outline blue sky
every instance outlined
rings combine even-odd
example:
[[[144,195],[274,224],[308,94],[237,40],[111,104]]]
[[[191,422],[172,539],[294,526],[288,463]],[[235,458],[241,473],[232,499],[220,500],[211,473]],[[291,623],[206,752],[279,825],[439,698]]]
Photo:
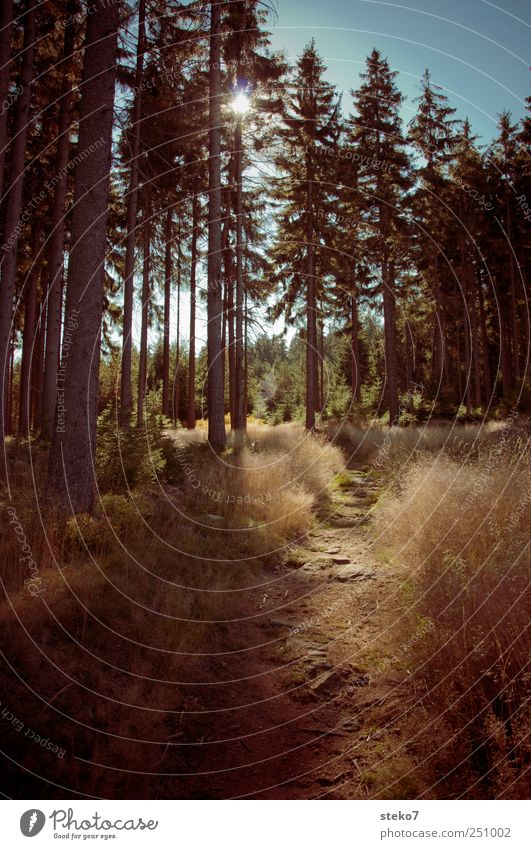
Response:
[[[457,118],[469,117],[474,131],[482,137],[477,143],[489,141],[496,132],[497,113],[508,107],[516,120],[525,113],[525,98],[530,94],[531,72],[531,0],[499,0],[496,4],[482,0],[406,0],[401,3],[394,0],[274,0],[277,14],[271,21],[272,41],[274,49],[285,49],[289,58],[296,58],[313,36],[328,69],[327,77],[343,94],[344,109],[349,110],[351,103],[349,91],[359,85],[359,74],[372,47],[376,46],[389,60],[391,67],[399,72],[398,85],[407,98],[403,113],[404,120],[409,120],[415,109],[414,98],[418,96],[419,78],[427,66],[431,70],[433,82],[441,86],[457,111]]]

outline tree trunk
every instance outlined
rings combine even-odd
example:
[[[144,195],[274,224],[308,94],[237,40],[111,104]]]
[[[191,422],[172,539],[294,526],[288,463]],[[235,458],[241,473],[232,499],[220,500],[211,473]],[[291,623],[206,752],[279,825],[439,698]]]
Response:
[[[9,88],[11,64],[11,44],[13,13],[13,0],[3,0],[0,4],[0,105],[5,102]],[[3,192],[5,157],[7,134],[8,109],[1,108],[0,113],[0,198],[2,198]]]
[[[223,221],[222,243],[223,268],[225,277],[223,306],[224,312],[224,318],[223,322],[225,334],[223,356],[223,371],[225,384],[225,363],[228,362],[228,388],[230,423],[231,431],[235,431],[236,423],[235,396],[235,343],[234,310],[234,296],[232,250],[229,239],[230,233],[231,200],[234,184],[236,180],[235,157],[233,153],[230,159],[229,168],[229,185],[225,191],[225,213]]]
[[[316,301],[314,267],[314,251],[313,240],[314,236],[313,213],[313,168],[309,157],[307,161],[306,238],[306,286],[307,290],[306,307],[307,330],[306,349],[306,411],[305,426],[308,431],[315,429],[315,411],[316,389],[315,380],[316,370],[315,366],[316,350]]]
[[[89,154],[80,158],[76,166],[71,242],[66,291],[66,326],[72,331],[69,352],[62,348],[66,371],[59,388],[55,428],[50,452],[49,487],[56,505],[75,513],[92,510],[94,498],[93,470],[96,441],[97,400],[102,316],[104,297],[104,268],[110,171],[119,12],[117,4],[111,4],[88,16],[86,31],[78,149]]]
[[[324,362],[324,341],[325,337],[324,318],[319,323],[319,384],[319,412],[323,411],[325,403],[324,390],[325,385]]]
[[[464,347],[465,367],[464,371],[465,383],[465,404],[467,412],[470,412],[472,407],[471,390],[472,369],[471,358],[470,329],[468,303],[467,293],[465,288],[463,295],[463,320],[464,342]],[[466,282],[464,285],[466,287]]]
[[[211,0],[210,62],[209,67],[209,217],[208,244],[208,287],[207,302],[208,332],[207,343],[208,369],[208,440],[214,450],[222,450],[226,445],[226,437],[224,417],[224,380],[221,357],[222,289],[221,282],[221,85],[221,12],[219,3]]]
[[[59,364],[64,263],[63,258],[65,243],[65,216],[68,175],[67,165],[69,156],[72,92],[72,83],[70,77],[72,52],[74,45],[74,22],[69,18],[64,34],[62,93],[60,102],[55,170],[57,177],[53,199],[52,226],[48,252],[49,284],[47,300],[46,345],[44,368],[42,408],[42,426],[41,435],[44,440],[51,441],[54,422],[57,391],[57,375]],[[77,6],[76,2],[68,4],[69,15],[73,14]]]
[[[527,360],[530,331],[530,314],[528,308],[520,310],[520,336],[519,345],[522,361],[525,355]],[[518,267],[520,271],[523,291],[528,293],[529,289],[529,282],[526,264],[527,254],[527,250],[522,250],[518,259]],[[524,371],[524,365],[521,361],[521,370]]]
[[[485,396],[485,407],[488,408],[492,402],[492,384],[489,357],[489,347],[483,289],[481,274],[479,267],[477,267],[475,278],[479,308],[479,317],[481,336],[482,362],[483,370],[483,384]]]
[[[174,426],[176,427],[179,420],[179,397],[180,353],[180,305],[181,283],[181,265],[182,261],[181,256],[180,233],[180,225],[179,223],[178,240],[177,265],[177,293],[176,316],[176,353],[175,376],[173,387],[173,416]]]
[[[389,419],[390,425],[398,424],[400,415],[398,395],[396,336],[395,301],[394,286],[394,263],[385,259],[382,270],[383,294],[386,377],[389,412]]]
[[[456,328],[456,352],[457,362],[456,364],[457,368],[458,390],[458,401],[459,405],[462,404],[463,395],[462,374],[462,366],[461,341],[461,322],[457,319]]]
[[[141,310],[141,330],[139,360],[137,407],[137,427],[143,425],[147,385],[148,343],[149,306],[150,298],[150,262],[151,240],[151,206],[149,196],[149,189],[147,189],[146,203],[144,211],[145,216],[143,228],[143,276]]]
[[[226,372],[225,368],[226,364],[226,355],[227,323],[227,287],[225,283],[223,283],[223,293],[222,298],[223,310],[222,327],[221,350],[221,355],[224,379],[224,388],[226,385]]]
[[[235,430],[236,424],[235,397],[235,337],[234,314],[234,290],[232,272],[232,264],[230,256],[230,248],[228,248],[225,254],[227,260],[225,264],[226,315],[227,331],[227,349],[228,371],[229,401],[229,406],[231,430]]]
[[[434,284],[433,282],[435,307],[434,316],[434,354],[432,362],[432,384],[435,386],[442,385],[447,389],[449,385],[448,353],[446,323],[446,312],[439,280],[439,267],[438,250],[436,246],[433,246],[433,262]]]
[[[476,298],[475,287],[470,284],[469,289],[470,294],[469,301],[471,328],[472,358],[473,362],[474,392],[474,406],[478,409],[481,405],[481,372],[479,342],[479,332],[477,316]]]
[[[463,308],[464,357],[465,361],[464,378],[465,376],[464,399],[467,412],[470,412],[472,407],[471,387],[472,375],[472,366],[469,313],[469,307],[467,261],[465,239],[462,235],[460,241],[461,265],[461,277]]]
[[[196,425],[196,394],[195,390],[196,368],[196,286],[197,260],[197,245],[199,222],[199,201],[196,193],[193,199],[192,226],[191,257],[190,276],[190,325],[189,356],[188,379],[188,400],[187,423],[188,429],[194,429]]]
[[[352,373],[351,382],[353,401],[358,402],[361,400],[361,379],[360,370],[359,347],[359,326],[357,302],[355,293],[351,298],[351,343]]]
[[[19,425],[18,430],[19,436],[25,438],[30,434],[32,398],[31,385],[31,375],[35,342],[36,338],[35,332],[36,328],[37,298],[35,273],[32,273],[26,284],[26,289],[24,301],[24,323],[20,374],[19,409]]]
[[[5,433],[4,418],[6,410],[7,367],[9,359],[9,350],[14,304],[17,249],[19,237],[18,228],[22,210],[22,198],[26,144],[28,134],[35,44],[35,0],[27,0],[24,22],[24,37],[22,67],[20,82],[22,90],[17,102],[11,146],[9,182],[9,192],[5,201],[6,207],[2,251],[0,293],[0,441]]]
[[[248,414],[248,359],[248,296],[247,289],[245,289],[244,302],[244,381],[244,406],[246,417]]]
[[[130,427],[133,406],[132,387],[132,350],[134,275],[137,217],[138,199],[138,164],[140,152],[141,90],[142,85],[145,44],[145,0],[140,0],[139,9],[134,101],[129,188],[127,199],[126,244],[124,283],[124,298],[120,408],[120,423],[122,427]]]
[[[243,272],[243,207],[242,184],[242,163],[243,159],[242,142],[242,120],[238,117],[235,133],[235,159],[237,184],[236,189],[236,295],[235,328],[235,396],[234,400],[235,416],[235,443],[238,448],[242,444],[246,425],[246,419],[244,407],[244,373],[243,350],[243,299],[244,295]]]
[[[406,383],[407,403],[409,412],[413,412],[413,405],[411,397],[412,393],[412,375],[413,349],[414,351],[411,327],[409,320],[406,317],[404,329],[405,339],[405,350]]]
[[[46,296],[44,295],[36,312],[36,322],[34,336],[33,352],[31,368],[31,374],[30,407],[31,411],[30,428],[36,431],[40,431],[42,424],[43,401],[42,397],[43,391],[44,362],[46,327]],[[41,281],[45,291],[48,287],[48,275],[44,272],[41,276]]]
[[[14,377],[14,366],[15,344],[15,333],[13,328],[10,343],[8,370],[8,391],[7,402],[6,425],[6,434],[11,435],[14,431],[13,425]]]
[[[424,367],[424,351],[421,339],[419,338],[414,346],[414,360],[413,377],[417,384],[423,387]],[[412,345],[413,343],[413,337],[412,339]]]
[[[42,218],[34,219],[31,246],[31,252],[33,263],[26,280],[24,298],[24,317],[20,379],[19,436],[24,437],[29,436],[31,424],[31,367],[35,342],[35,335],[37,312],[37,282],[40,263],[39,251],[42,231]]]
[[[497,305],[499,324],[500,355],[502,378],[502,394],[503,398],[508,399],[512,389],[512,377],[510,363],[511,359],[510,350],[508,344],[507,323],[505,311],[505,305],[502,294],[498,291],[498,300]]]
[[[516,283],[515,262],[513,240],[512,231],[513,233],[512,220],[509,202],[508,199],[506,204],[507,214],[507,237],[509,258],[510,280],[510,298],[511,320],[511,332],[513,343],[513,350],[512,367],[516,385],[518,386],[520,379],[519,335],[516,290]]]
[[[171,414],[170,403],[170,340],[171,296],[172,262],[172,217],[173,211],[171,205],[167,211],[166,215],[165,234],[165,272],[164,295],[164,316],[163,339],[162,398],[162,409],[163,415],[169,418]]]

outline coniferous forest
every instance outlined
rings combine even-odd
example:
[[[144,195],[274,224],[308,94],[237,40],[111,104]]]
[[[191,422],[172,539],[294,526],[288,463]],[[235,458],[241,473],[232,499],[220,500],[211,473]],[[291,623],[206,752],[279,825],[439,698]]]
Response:
[[[293,1],[2,0],[0,23],[0,354],[2,649],[0,747],[3,753],[2,795],[18,799],[524,799],[529,791],[529,405],[529,277],[531,266],[531,103],[528,66],[520,64],[518,113],[500,106],[487,139],[467,116],[467,100],[444,87],[424,64],[407,80],[388,55],[389,42],[360,28],[353,41],[350,89],[336,83],[337,65],[321,48],[311,9]],[[295,56],[283,41],[283,7],[298,7],[306,44]]]

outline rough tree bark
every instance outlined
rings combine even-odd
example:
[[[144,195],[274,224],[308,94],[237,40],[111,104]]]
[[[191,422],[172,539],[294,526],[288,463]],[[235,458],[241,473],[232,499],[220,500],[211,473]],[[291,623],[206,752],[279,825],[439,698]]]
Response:
[[[49,486],[55,506],[75,512],[91,511],[94,499],[94,478],[93,467],[96,442],[97,401],[102,317],[104,298],[104,266],[109,188],[119,12],[117,4],[110,4],[88,16],[86,32],[78,147],[80,152],[88,151],[78,162],[75,172],[71,246],[66,287],[66,321],[72,325],[70,348],[66,360],[66,372],[61,387],[64,410],[56,410],[56,422],[50,451]]]

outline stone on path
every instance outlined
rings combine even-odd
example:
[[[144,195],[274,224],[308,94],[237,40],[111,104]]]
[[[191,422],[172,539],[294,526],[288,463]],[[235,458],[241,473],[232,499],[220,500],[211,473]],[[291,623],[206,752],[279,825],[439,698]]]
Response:
[[[351,565],[338,571],[335,575],[335,579],[341,582],[347,582],[355,580],[363,580],[371,578],[374,576],[374,572],[371,570],[359,565],[351,564]]]

